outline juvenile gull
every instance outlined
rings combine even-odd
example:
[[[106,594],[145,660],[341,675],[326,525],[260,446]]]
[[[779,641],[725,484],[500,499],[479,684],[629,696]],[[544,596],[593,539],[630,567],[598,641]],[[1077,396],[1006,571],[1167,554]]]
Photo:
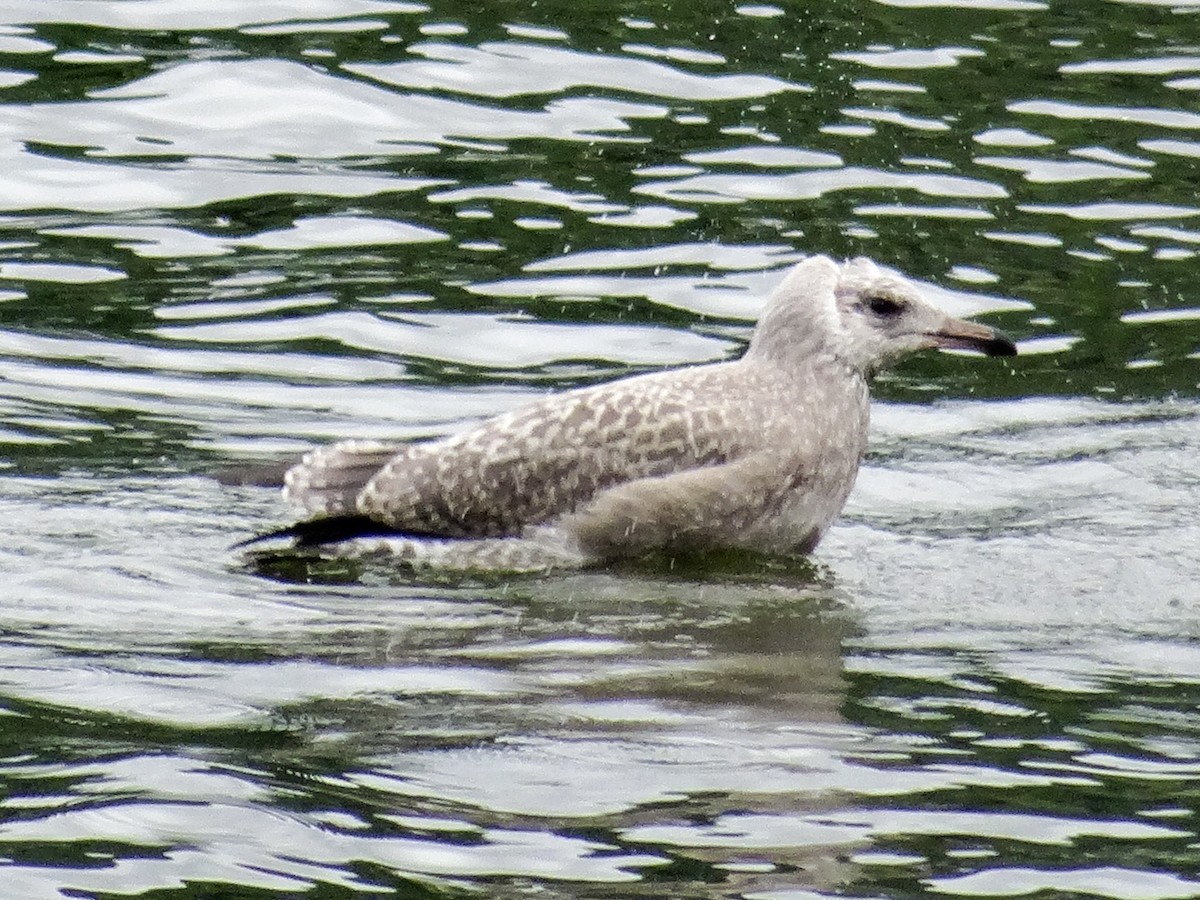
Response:
[[[772,554],[805,554],[818,543],[850,493],[865,449],[869,414],[868,382],[881,367],[909,353],[930,348],[974,349],[996,357],[1016,354],[1012,340],[984,326],[948,316],[928,302],[911,282],[883,271],[864,257],[840,264],[816,255],[793,267],[768,302],[744,355],[736,360],[644,375],[554,395],[444,439],[410,444],[351,440],[314,450],[285,474],[284,497],[311,518],[255,540],[290,537],[300,546],[324,546],[338,553],[386,552],[408,562],[455,568],[525,570],[585,565],[652,552],[737,548]]]

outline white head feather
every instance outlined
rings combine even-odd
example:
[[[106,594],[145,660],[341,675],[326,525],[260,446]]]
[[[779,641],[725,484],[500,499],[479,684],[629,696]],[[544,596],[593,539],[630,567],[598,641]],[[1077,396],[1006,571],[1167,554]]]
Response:
[[[893,360],[919,350],[936,347],[977,349],[990,355],[1011,355],[1016,352],[1011,340],[984,326],[951,317],[928,301],[911,281],[880,269],[874,262],[862,257],[840,264],[824,256],[812,256],[793,268],[772,295],[751,341],[747,358],[765,358],[781,365],[794,365],[809,359],[824,359],[844,365],[868,377]]]

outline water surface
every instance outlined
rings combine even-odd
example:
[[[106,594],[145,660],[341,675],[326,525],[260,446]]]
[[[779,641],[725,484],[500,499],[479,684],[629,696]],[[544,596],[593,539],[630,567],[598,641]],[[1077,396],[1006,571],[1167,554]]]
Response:
[[[640,896],[750,898],[1079,895],[1134,900],[1200,897],[1199,567],[1200,307],[1195,283],[1200,66],[1192,3],[1015,0],[790,4],[278,2],[0,1],[0,515],[0,897]],[[617,568],[536,578],[444,578],[343,561],[248,567],[229,544],[287,516],[273,491],[221,486],[209,474],[230,460],[271,460],[335,438],[436,436],[553,390],[740,353],[767,292],[789,265],[811,252],[870,256],[915,277],[948,309],[1008,329],[1023,349],[1014,361],[941,354],[915,358],[878,382],[871,452],[845,514],[811,561]]]

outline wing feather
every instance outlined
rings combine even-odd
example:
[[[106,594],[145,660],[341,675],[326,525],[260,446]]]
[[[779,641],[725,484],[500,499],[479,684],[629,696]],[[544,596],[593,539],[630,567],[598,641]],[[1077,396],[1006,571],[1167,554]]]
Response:
[[[746,390],[745,377],[730,380],[732,362],[648,375],[553,396],[444,439],[410,445],[351,440],[313,451],[286,475],[285,497],[313,516],[362,515],[399,533],[461,538],[506,537],[572,512],[615,485],[723,464],[743,454],[756,440],[753,431],[764,426],[741,404],[728,402],[730,391]]]
[[[635,378],[552,397],[442,441],[415,446],[389,461],[365,486],[357,501],[357,511],[399,530],[463,537],[514,536],[527,526],[545,523],[572,511],[606,489],[621,482],[720,464],[743,450],[746,423],[728,421],[742,414],[720,399],[723,364]]]
[[[289,469],[284,476],[284,498],[311,516],[336,516],[356,513],[357,498],[362,489],[389,460],[406,451],[406,445],[402,444],[357,440],[348,440],[312,450],[296,465]]]

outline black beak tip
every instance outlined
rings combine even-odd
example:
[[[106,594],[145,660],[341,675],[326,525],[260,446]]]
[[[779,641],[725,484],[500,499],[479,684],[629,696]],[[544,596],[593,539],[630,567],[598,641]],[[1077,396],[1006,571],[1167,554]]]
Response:
[[[989,356],[999,356],[1012,357],[1018,355],[1018,350],[1015,342],[1008,336],[1000,332],[996,332],[992,338],[984,344],[982,348],[985,354]]]

